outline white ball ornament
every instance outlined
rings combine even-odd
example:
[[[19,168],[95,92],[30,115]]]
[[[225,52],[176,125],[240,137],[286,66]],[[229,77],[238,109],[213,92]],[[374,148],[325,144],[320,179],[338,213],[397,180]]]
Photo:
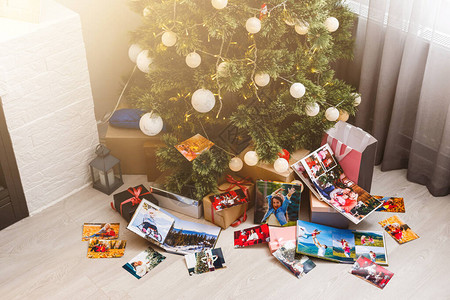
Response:
[[[133,44],[129,47],[128,54],[128,55],[130,59],[133,63],[136,63],[137,57],[143,50],[138,44]]]
[[[175,33],[171,31],[166,31],[162,36],[162,42],[165,46],[170,47],[174,46],[175,45],[177,41],[177,37],[176,33]]]
[[[194,52],[192,52],[187,55],[185,60],[187,65],[191,68],[197,68],[201,63],[201,57],[198,53]]]
[[[205,113],[208,112],[214,107],[215,103],[215,99],[214,95],[210,90],[204,89],[198,89],[192,94],[191,103],[195,110],[201,113]]]
[[[254,79],[256,84],[261,87],[263,87],[269,84],[270,80],[270,78],[269,74],[260,72],[260,73],[255,74],[255,75]]]
[[[325,115],[326,119],[330,121],[336,121],[338,119],[339,115],[339,110],[334,107],[331,107],[326,110]]]
[[[335,32],[339,27],[339,21],[334,17],[328,17],[324,22],[325,27],[326,27],[329,32]]]
[[[255,166],[258,163],[259,159],[259,158],[256,152],[254,151],[248,151],[244,156],[244,161],[247,165],[251,166]]]
[[[227,5],[228,0],[212,0],[211,2],[213,7],[219,10],[225,8]]]
[[[300,35],[304,35],[308,33],[309,29],[309,27],[307,23],[304,23],[300,21],[297,21],[295,25],[295,31]]]
[[[261,29],[261,22],[258,18],[254,17],[250,17],[246,22],[246,30],[250,33],[254,34],[258,33]]]
[[[354,95],[355,97],[353,105],[356,106],[360,105],[360,104],[362,100],[361,95],[357,94],[358,93],[353,93],[353,97]]]
[[[283,173],[287,171],[288,171],[289,167],[289,162],[284,158],[278,158],[274,163],[274,168],[277,173]]]
[[[311,117],[315,116],[319,113],[320,109],[320,105],[319,107],[318,103],[314,102],[314,103],[306,105],[305,110],[306,115],[311,116]]]
[[[144,8],[143,11],[143,16],[146,17],[150,15],[151,13],[151,11],[150,6],[148,6]]]
[[[218,65],[217,70],[217,75],[221,77],[226,77],[230,76],[228,68],[228,63],[226,62],[222,62]]]
[[[154,113],[146,113],[140,118],[139,125],[141,131],[145,134],[149,136],[154,136],[161,132],[161,131],[163,127],[163,121],[161,117],[158,114]]]
[[[306,91],[305,86],[301,83],[300,83],[296,82],[298,83],[293,83],[290,88],[290,93],[292,97],[296,98],[300,98],[304,95]]]
[[[148,56],[148,50],[145,50],[138,54],[136,61],[138,69],[145,73],[149,73],[149,65],[152,63],[153,59]]]
[[[243,164],[242,160],[238,157],[234,157],[230,160],[229,165],[229,167],[232,171],[237,172],[241,170],[243,166]]]

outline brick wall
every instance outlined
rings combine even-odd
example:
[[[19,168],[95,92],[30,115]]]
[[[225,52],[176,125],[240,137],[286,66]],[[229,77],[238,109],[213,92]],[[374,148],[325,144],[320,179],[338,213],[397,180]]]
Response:
[[[98,142],[97,126],[94,115],[94,108],[79,15],[49,0],[42,9],[43,15],[39,24],[24,23],[0,18],[0,95],[28,206],[31,215],[63,199],[72,193],[89,184],[90,179],[88,164],[93,158],[94,149]]]

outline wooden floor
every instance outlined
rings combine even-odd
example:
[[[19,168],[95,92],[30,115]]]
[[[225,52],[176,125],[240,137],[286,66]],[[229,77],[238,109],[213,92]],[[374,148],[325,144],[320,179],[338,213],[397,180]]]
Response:
[[[87,188],[38,214],[23,220],[5,229],[0,232],[0,299],[276,299],[450,299],[450,197],[433,198],[425,187],[408,182],[404,170],[383,173],[376,167],[372,194],[404,196],[407,212],[399,215],[421,238],[402,245],[397,244],[391,237],[386,236],[390,270],[396,274],[383,291],[348,273],[351,266],[313,259],[317,266],[301,279],[297,279],[270,254],[267,245],[257,245],[249,248],[233,249],[233,227],[221,232],[217,246],[222,248],[227,265],[225,270],[189,277],[183,256],[161,252],[168,258],[139,281],[121,268],[125,263],[147,247],[147,241],[125,229],[127,223],[108,206],[113,196],[107,196],[91,188]],[[81,227],[84,222],[121,222],[120,238],[128,241],[124,257],[113,259],[86,259],[87,242],[81,242]],[[392,215],[388,213],[374,213],[355,228],[381,230],[377,222]],[[125,176],[125,187],[146,183],[146,176]],[[237,228],[245,228],[253,225],[251,220]],[[308,214],[304,209],[301,218],[307,220]]]

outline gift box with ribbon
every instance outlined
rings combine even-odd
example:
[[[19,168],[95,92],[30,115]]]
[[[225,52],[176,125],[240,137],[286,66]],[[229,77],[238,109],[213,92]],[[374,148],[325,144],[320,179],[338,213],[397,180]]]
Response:
[[[203,198],[204,216],[205,220],[209,221],[225,229],[229,227],[230,225],[235,227],[246,220],[247,214],[247,209],[253,205],[254,201],[254,184],[247,179],[234,179],[231,175],[227,175],[226,182],[220,185],[218,189],[220,193],[213,193],[209,194]]]
[[[285,243],[290,242],[296,244],[296,226],[281,227],[269,226],[269,230],[270,238],[269,246],[271,253],[275,252],[278,248],[282,247]]]
[[[124,191],[113,195],[114,200],[111,204],[111,207],[118,212],[129,222],[131,219],[136,209],[140,203],[144,198],[157,205],[158,205],[158,201],[153,197],[152,192],[147,190],[143,185],[139,185],[134,187],[131,187]]]
[[[189,216],[195,218],[201,218],[203,211],[202,206],[202,202],[188,197],[169,192],[155,187],[151,187],[152,191],[152,195],[158,200],[160,207],[169,209]],[[189,187],[182,191],[183,193],[189,195]]]

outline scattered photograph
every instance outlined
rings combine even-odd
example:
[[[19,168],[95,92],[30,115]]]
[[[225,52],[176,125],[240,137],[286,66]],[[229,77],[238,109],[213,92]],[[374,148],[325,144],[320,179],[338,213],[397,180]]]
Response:
[[[192,137],[184,141],[180,144],[175,146],[175,147],[184,157],[190,161],[194,160],[195,158],[205,151],[211,148],[214,144],[214,143],[200,135],[201,134],[197,134]]]
[[[388,212],[405,213],[405,208],[404,199],[401,197],[390,197],[376,196],[372,196],[382,202],[384,203],[376,210],[379,211],[384,212]]]
[[[398,216],[395,215],[387,219],[379,222],[379,223],[386,231],[390,235],[400,244],[402,244],[420,238],[414,231],[412,231],[410,227],[401,220]]]
[[[166,257],[150,247],[140,253],[124,265],[122,267],[138,279],[142,278],[145,275],[163,261]]]
[[[222,268],[226,268],[225,261],[222,252],[221,248],[214,249],[209,249],[185,255],[185,259],[189,274],[190,275],[196,274],[200,274],[214,271]]]
[[[256,198],[254,218],[254,223],[259,224],[267,224],[273,226],[295,226],[298,219],[300,209],[301,185],[272,181],[256,180]]]
[[[116,258],[121,257],[124,255],[126,244],[126,240],[106,240],[91,238],[89,242],[87,257],[90,258]]]
[[[275,252],[276,250],[287,242],[292,242],[295,244],[297,239],[296,234],[296,226],[281,227],[269,226],[269,233],[270,239],[269,246],[271,253]]]
[[[273,254],[280,262],[298,278],[300,278],[306,274],[314,268],[315,264],[306,256],[295,256],[295,249],[296,247],[294,242],[289,241],[289,242],[284,243],[284,245],[277,249]]]
[[[386,286],[386,284],[390,281],[394,274],[388,270],[378,265],[371,260],[361,255],[356,261],[352,267],[350,273],[378,287],[382,289]]]
[[[319,197],[354,223],[357,224],[382,205],[382,201],[376,199],[352,181],[348,179],[340,166],[332,155],[333,152],[327,143],[300,161],[310,178],[313,186],[319,195]],[[312,161],[319,163],[325,171],[319,174],[317,171],[318,167],[312,168]],[[294,170],[299,169],[296,162],[293,166]],[[328,167],[325,167],[322,161],[325,161]],[[331,159],[327,157],[331,155]]]
[[[299,220],[297,223],[297,248],[295,252],[324,259],[346,263],[353,263],[356,259],[356,257],[363,256],[379,264],[387,265],[388,264],[383,231],[360,231],[344,229],[340,229]]]
[[[192,222],[180,219],[165,211],[165,213],[172,217],[175,221],[162,246],[167,251],[177,254],[184,255],[208,249],[213,249],[221,231],[221,228],[217,226]]]
[[[247,203],[247,197],[243,190],[241,189],[235,189],[237,190],[232,190],[221,194],[215,195],[209,197],[212,205],[216,211],[220,211],[226,208],[232,207],[233,206],[242,204]]]
[[[149,240],[153,240],[159,243],[163,243],[166,237],[174,222],[174,218],[173,218],[163,211],[157,206],[144,198],[139,205],[129,224],[127,228],[132,231],[141,236]]]
[[[84,223],[82,233],[82,241],[87,241],[92,238],[101,239],[118,239],[119,234],[120,223]]]
[[[236,248],[249,246],[261,243],[266,243],[270,241],[269,232],[269,226],[266,224],[262,224],[262,225],[249,228],[240,230],[234,232],[234,247]]]

